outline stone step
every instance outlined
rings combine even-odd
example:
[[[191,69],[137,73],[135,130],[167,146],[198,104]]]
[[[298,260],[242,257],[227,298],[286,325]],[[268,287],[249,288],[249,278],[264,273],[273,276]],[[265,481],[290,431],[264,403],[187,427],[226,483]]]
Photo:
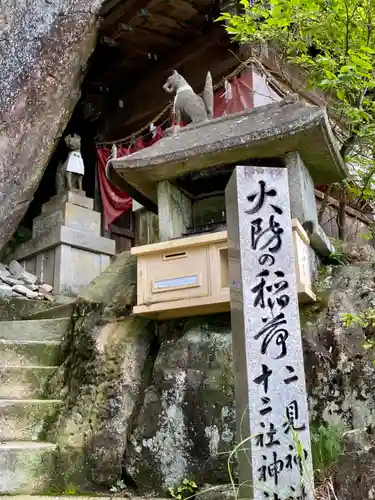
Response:
[[[116,500],[129,500],[129,496],[121,496],[121,494],[116,494],[116,496],[108,496],[96,493],[91,496],[88,494],[76,496],[72,495],[40,495],[33,495],[21,494],[16,497],[11,495],[2,495],[0,500],[48,500],[48,496],[49,497],[54,500],[112,500],[116,497]],[[171,500],[170,498],[158,497],[154,496],[140,497],[132,496],[130,500]]]
[[[14,297],[16,298],[0,298],[0,321],[6,321],[27,319],[30,314],[34,314],[39,311],[43,312],[51,308],[56,306],[56,302],[51,302],[44,300],[34,300],[23,298]]]
[[[0,340],[0,364],[3,366],[27,366],[53,366],[57,363],[60,346],[60,341],[23,341],[18,342],[9,340]]]
[[[6,494],[11,495],[26,493],[29,494],[34,494],[42,493],[48,490],[49,482],[49,474],[53,467],[54,453],[56,446],[50,443],[20,442],[6,442],[0,443],[0,495]]]
[[[26,318],[31,320],[36,319],[64,318],[70,318],[72,312],[76,301],[77,300],[73,298],[69,298],[69,300],[65,303],[61,303],[57,304],[53,307],[40,311],[33,313],[35,314],[31,314]]]
[[[60,341],[68,326],[70,320],[66,318],[61,318],[59,319],[46,319],[34,320],[12,321],[6,321],[0,322],[0,339],[19,341]]]
[[[59,400],[31,400],[0,399],[0,441],[20,441],[24,440],[29,441],[37,441],[44,424],[45,419],[51,418],[57,411],[61,403]]]
[[[54,374],[58,367],[23,366],[12,366],[0,366],[0,398],[25,399],[32,399],[43,398],[43,394],[45,389],[46,383],[50,377]],[[0,357],[0,362],[2,361]]]

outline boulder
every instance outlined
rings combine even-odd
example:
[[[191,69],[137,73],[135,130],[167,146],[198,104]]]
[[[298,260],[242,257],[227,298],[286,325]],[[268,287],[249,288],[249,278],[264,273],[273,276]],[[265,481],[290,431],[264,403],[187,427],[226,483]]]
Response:
[[[229,484],[225,485],[214,486],[212,485],[206,484],[198,491],[196,497],[200,500],[234,500],[238,498],[238,492],[237,488]]]
[[[30,2],[15,2],[11,0],[4,0],[1,4],[0,27],[1,34],[0,45],[1,62],[0,69],[0,190],[1,194],[0,213],[0,247],[4,246],[13,234],[26,211],[37,187],[56,143],[66,126],[80,95],[80,84],[84,75],[87,61],[95,46],[97,31],[97,13],[103,2],[99,0],[61,0],[57,2],[38,0]]]
[[[0,283],[0,297],[4,298],[5,297],[11,297],[13,296],[13,292],[12,287],[6,284]]]
[[[134,427],[124,461],[125,470],[144,493],[164,493],[170,487],[179,486],[184,478],[192,479],[199,485],[208,483],[213,486],[228,483],[227,468],[227,452],[233,448],[235,428],[230,322],[223,314],[216,318],[216,327],[214,316],[191,320],[159,324],[162,344],[155,362],[151,385],[145,391],[144,402]],[[344,324],[343,315],[347,313],[357,314],[369,308],[375,309],[375,268],[372,262],[358,262],[354,265],[322,267],[316,282],[317,303],[301,308],[306,373],[311,423],[338,426],[347,435],[347,456],[353,459],[352,483],[341,485],[349,492],[344,499],[360,500],[371,498],[369,483],[366,491],[370,496],[363,496],[366,486],[356,492],[354,472],[358,466],[362,452],[365,463],[363,480],[372,476],[367,470],[370,465],[369,451],[375,444],[372,436],[375,423],[375,393],[373,389],[375,352],[363,348],[366,339],[375,338],[375,332],[353,326],[349,328]],[[343,475],[338,473],[334,481],[338,489]],[[220,498],[221,492],[213,489],[209,495]],[[355,442],[358,448],[351,452]],[[339,460],[337,470],[342,466]]]
[[[8,285],[13,287],[17,285],[23,285],[23,282],[20,280],[10,276],[2,276],[1,279],[1,281]]]
[[[350,261],[356,264],[321,268],[318,283],[318,303],[301,311],[305,357],[306,382],[309,395],[310,420],[314,423],[335,427],[345,438],[344,452],[329,471],[337,498],[341,500],[363,500],[375,498],[374,480],[375,476],[374,460],[375,446],[374,434],[375,418],[375,393],[373,387],[375,372],[374,362],[375,356],[374,349],[365,349],[364,345],[375,338],[375,329],[371,327],[362,328],[353,324],[349,327],[345,325],[344,314],[357,315],[367,310],[375,310],[375,270],[372,251],[351,250],[351,255],[356,256]],[[363,258],[371,260],[359,262]]]
[[[70,484],[79,492],[106,492],[120,480],[141,494],[159,495],[167,492],[168,488],[180,486],[184,479],[194,480],[200,486],[209,484],[212,492],[204,491],[211,499],[231,498],[231,488],[217,489],[218,485],[228,484],[227,457],[235,442],[234,384],[233,375],[230,318],[229,314],[163,322],[148,321],[130,315],[135,299],[136,271],[135,261],[125,252],[82,293],[74,309],[71,326],[63,342],[61,367],[51,381],[51,395],[60,386],[61,411],[47,423],[39,438],[59,444],[54,481],[55,491],[63,493]],[[346,327],[342,315],[375,308],[375,268],[372,262],[359,262],[354,265],[321,268],[315,288],[318,299],[316,304],[301,307],[300,313],[303,332],[304,350],[311,423],[339,426],[347,440],[347,451],[329,473],[341,500],[362,500],[372,498],[373,470],[373,431],[375,426],[374,351],[363,349],[364,342],[375,337],[375,330],[356,326]]]
[[[37,276],[34,275],[26,271],[24,267],[16,261],[14,260],[9,263],[9,269],[11,273],[15,278],[20,280],[25,284],[29,285],[33,285],[37,280]]]
[[[373,500],[375,497],[375,447],[371,447],[370,449],[350,452],[341,457],[336,466],[335,483],[335,491],[336,495],[339,500]]]
[[[10,276],[11,273],[10,272],[4,264],[0,263],[0,278],[6,277]]]
[[[48,284],[41,284],[43,285],[39,285],[38,290],[41,294],[48,294],[52,292],[54,287]]]
[[[108,492],[123,476],[123,458],[138,410],[142,403],[144,390],[148,385],[158,347],[158,343],[152,322],[129,315],[135,298],[136,262],[127,251],[117,257],[110,267],[90,285],[78,299],[72,314],[71,326],[63,341],[61,357],[62,365],[50,382],[50,394],[56,394],[56,387],[60,387],[60,397],[64,402],[60,412],[46,424],[41,437],[58,443],[59,451],[56,461],[56,474],[50,478],[53,491],[61,493],[73,485],[77,492]]]
[[[305,365],[307,386],[310,398],[310,417],[312,421],[341,426],[348,430],[363,431],[375,424],[375,393],[373,389],[375,351],[364,349],[364,345],[375,333],[369,329],[364,329],[354,324],[350,327],[345,326],[344,314],[358,314],[368,309],[375,309],[375,268],[371,262],[362,262],[355,265],[339,266],[320,269],[321,282],[327,290],[320,294],[321,311],[315,311],[319,305],[302,310],[301,317],[305,350]]]
[[[192,479],[198,484],[209,483],[216,485],[228,482],[227,467],[228,454],[235,444],[235,416],[231,334],[229,314],[220,315],[177,322],[167,322],[159,326],[159,332],[165,331],[162,344],[155,363],[151,384],[146,390],[143,405],[132,433],[124,464],[127,472],[132,478],[142,493],[156,492],[162,494],[167,492],[169,488],[179,486],[185,478]]]
[[[35,292],[23,285],[15,285],[12,290],[18,294],[23,295],[30,299],[37,299],[38,297],[38,292]]]

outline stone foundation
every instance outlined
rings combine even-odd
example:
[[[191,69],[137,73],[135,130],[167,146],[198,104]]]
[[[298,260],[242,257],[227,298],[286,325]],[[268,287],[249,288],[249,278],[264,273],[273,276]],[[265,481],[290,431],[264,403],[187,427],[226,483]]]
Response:
[[[115,252],[115,242],[101,236],[101,215],[93,210],[93,200],[86,197],[84,192],[70,192],[55,196],[42,206],[42,213],[33,220],[33,238],[18,247],[13,257],[17,259],[28,271],[36,275],[40,281],[49,283],[53,285],[55,293],[63,295],[75,295],[108,267]]]

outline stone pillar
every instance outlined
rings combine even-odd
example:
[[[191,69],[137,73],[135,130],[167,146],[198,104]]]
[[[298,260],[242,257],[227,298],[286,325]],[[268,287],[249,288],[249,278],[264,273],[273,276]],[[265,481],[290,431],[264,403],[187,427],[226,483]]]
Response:
[[[305,166],[297,150],[285,155],[285,163],[288,170],[288,178],[290,198],[290,206],[292,218],[296,218],[309,233],[314,232],[318,223],[317,218],[317,210],[314,185],[313,181],[309,172]],[[312,224],[309,231],[308,223]]]
[[[274,499],[313,499],[313,475],[301,335],[293,254],[292,229],[288,185],[288,171],[284,168],[250,167],[239,166],[235,169],[226,190],[227,219],[229,254],[229,269],[234,365],[236,385],[236,402],[238,441],[246,440],[241,447],[239,453],[240,489],[238,497],[257,500]]]
[[[75,295],[108,267],[111,258],[115,253],[115,241],[101,237],[101,214],[93,210],[93,200],[86,197],[84,192],[78,191],[70,191],[55,196],[42,206],[42,213],[33,220],[33,238],[19,246],[14,254],[14,258],[21,262],[28,271],[37,275],[40,280],[53,285],[55,294],[70,295]]]
[[[286,154],[284,158],[285,164],[288,169],[289,188],[290,198],[291,216],[300,222],[309,235],[311,246],[320,254],[324,256],[329,256],[334,250],[333,246],[318,223],[316,201],[314,183],[310,174],[303,162],[298,151],[293,151]]]
[[[159,219],[159,235],[160,241],[165,241],[181,237],[183,233],[187,230],[188,226],[192,224],[192,204],[190,200],[183,192],[168,181],[160,181],[157,186],[158,215]]]

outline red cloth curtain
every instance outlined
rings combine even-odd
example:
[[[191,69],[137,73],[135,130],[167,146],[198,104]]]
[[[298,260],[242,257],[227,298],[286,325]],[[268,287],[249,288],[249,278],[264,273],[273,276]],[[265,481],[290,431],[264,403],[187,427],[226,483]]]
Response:
[[[254,107],[253,102],[253,72],[249,71],[240,77],[234,77],[230,82],[231,97],[228,101],[223,94],[224,94],[224,88],[221,88],[216,91],[214,95],[214,118],[224,115],[228,115],[240,112]]]
[[[111,149],[104,147],[97,147],[98,163],[98,175],[103,208],[105,229],[107,230],[110,224],[126,211],[132,207],[132,201],[130,197],[111,184],[108,180],[105,174],[105,168],[108,160],[111,153]],[[218,89],[214,95],[214,117],[231,114],[253,108],[253,74],[251,70],[239,77],[234,77],[230,83],[230,99],[227,100],[224,95],[224,88]],[[157,127],[155,137],[149,141],[145,141],[140,137],[133,147],[128,148],[117,146],[117,157],[125,156],[152,145],[163,137],[164,132],[161,127]]]
[[[98,176],[102,202],[103,207],[104,225],[105,229],[108,230],[109,225],[114,222],[117,218],[132,207],[132,199],[126,194],[110,183],[107,178],[105,172],[105,168],[111,153],[111,149],[106,147],[97,147],[98,169]],[[138,139],[134,146],[129,148],[118,146],[117,149],[117,157],[126,156],[139,150],[150,146],[159,140],[160,140],[164,133],[161,127],[157,127],[153,139],[149,141],[145,141],[141,138]]]

